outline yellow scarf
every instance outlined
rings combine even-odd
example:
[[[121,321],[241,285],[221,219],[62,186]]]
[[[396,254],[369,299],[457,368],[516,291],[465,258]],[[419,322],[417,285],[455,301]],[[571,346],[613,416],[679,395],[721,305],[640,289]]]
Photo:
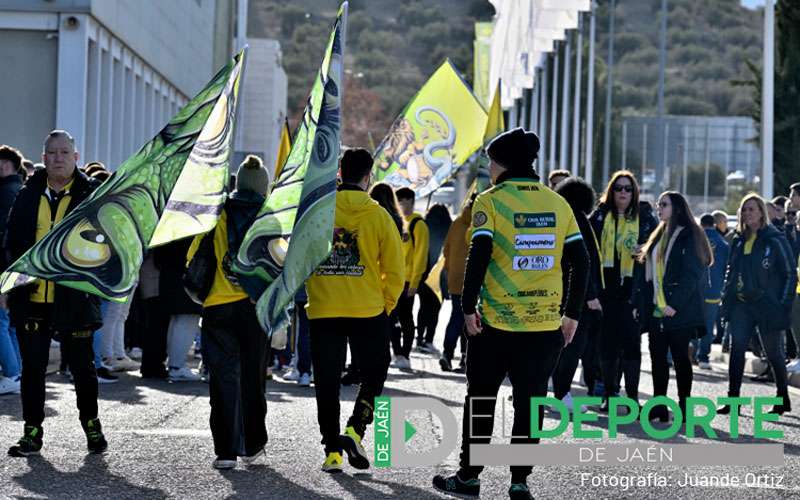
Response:
[[[616,218],[610,212],[605,218],[601,238],[601,256],[604,268],[614,268],[614,262],[615,248],[620,260],[620,279],[633,276],[634,262],[634,253],[638,244],[639,230],[639,221],[638,217],[631,219],[623,216]]]
[[[663,312],[667,305],[664,291],[663,282],[665,271],[665,266],[666,236],[662,235],[655,251],[655,274],[653,282],[656,306],[654,313],[653,312],[654,317],[659,318],[663,317]]]

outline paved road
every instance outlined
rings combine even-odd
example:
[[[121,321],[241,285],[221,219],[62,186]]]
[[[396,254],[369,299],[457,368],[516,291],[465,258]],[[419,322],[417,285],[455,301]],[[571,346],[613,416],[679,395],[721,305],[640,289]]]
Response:
[[[368,473],[331,476],[318,471],[323,457],[317,426],[313,388],[302,388],[278,379],[269,383],[268,429],[270,434],[267,459],[258,466],[221,473],[212,469],[213,450],[207,423],[209,412],[207,385],[200,383],[178,384],[143,380],[131,373],[115,385],[101,386],[100,414],[111,446],[104,456],[87,456],[70,385],[57,375],[49,376],[45,444],[41,456],[25,460],[0,456],[0,498],[166,498],[385,498],[442,498],[429,487],[433,473],[453,470],[458,460],[455,452],[438,468],[396,469],[373,469]],[[658,498],[800,498],[800,412],[783,417],[779,428],[784,432],[785,460],[783,467],[660,467],[536,466],[529,482],[538,499]],[[410,374],[391,369],[386,392],[392,396],[435,395],[460,417],[465,387],[463,375],[440,373],[435,357],[415,353],[412,360],[415,373]],[[687,473],[703,476],[736,476],[744,482],[749,472],[783,478],[780,488],[754,487],[683,487],[659,488],[595,486],[581,478],[623,476],[655,473],[669,477],[674,484]],[[18,396],[0,396],[0,443],[4,448],[19,438],[21,409]],[[718,364],[713,372],[695,373],[694,396],[716,396],[724,394],[727,385],[724,367]],[[482,476],[482,498],[506,498],[509,476],[505,468],[489,468]],[[418,431],[410,443],[421,448],[432,446],[440,437],[428,414],[414,414],[412,421]],[[748,395],[773,395],[773,386],[747,382],[742,392]],[[649,397],[652,391],[648,358],[643,361],[642,398]],[[622,441],[644,440],[642,430],[633,426],[623,429]],[[343,412],[351,410],[356,389],[343,387]],[[742,434],[752,434],[752,418],[748,411],[742,419]],[[690,439],[680,435],[670,442],[711,443],[705,439]],[[727,429],[728,418],[716,417],[714,429]],[[793,404],[800,409],[800,393],[792,388]],[[555,442],[573,442],[572,438],[557,438]],[[574,392],[581,395],[584,390],[575,384]],[[505,386],[502,395],[510,395],[510,387]],[[670,394],[676,398],[673,379]],[[549,420],[545,427],[554,427],[555,421]],[[373,444],[370,433],[366,445]]]

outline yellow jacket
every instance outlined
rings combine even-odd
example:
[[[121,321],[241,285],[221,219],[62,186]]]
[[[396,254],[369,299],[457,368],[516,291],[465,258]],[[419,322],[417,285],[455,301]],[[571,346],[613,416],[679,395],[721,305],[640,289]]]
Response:
[[[228,251],[227,218],[225,210],[223,209],[218,220],[217,225],[214,230],[213,242],[214,252],[217,262],[213,284],[203,304],[204,308],[237,302],[248,298],[248,296],[241,287],[230,282],[223,269],[223,260]],[[203,238],[207,234],[200,234],[195,237],[191,245],[187,254],[187,265],[197,251]]]
[[[383,312],[390,313],[394,308],[403,289],[404,281],[404,272],[401,240],[395,225],[387,211],[360,189],[345,185],[337,192],[332,254],[317,269],[306,283],[308,295],[307,314],[310,319],[343,317],[356,318],[365,318],[377,316]]]
[[[453,222],[449,228],[443,249],[444,263],[444,269],[447,275],[448,290],[450,294],[457,295],[461,295],[463,288],[466,264],[469,246],[466,236],[471,224],[471,209],[467,206],[458,217]]]
[[[406,280],[409,284],[409,288],[418,289],[422,277],[428,266],[429,236],[429,231],[427,225],[420,214],[414,213],[405,219],[406,225],[406,230],[403,236],[403,248],[406,276]],[[409,233],[413,223],[413,236]],[[415,218],[420,220],[414,224]]]

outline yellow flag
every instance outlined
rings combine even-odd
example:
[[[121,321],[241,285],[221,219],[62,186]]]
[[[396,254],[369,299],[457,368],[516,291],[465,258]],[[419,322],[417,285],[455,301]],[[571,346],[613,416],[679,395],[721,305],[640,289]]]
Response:
[[[488,111],[488,117],[484,137],[484,145],[490,141],[505,130],[504,118],[501,105],[500,86],[500,81],[498,80],[493,99]]]
[[[440,255],[440,256],[436,263],[432,268],[425,282],[432,290],[439,300],[441,303],[443,299],[443,292],[441,288],[440,281],[441,276],[444,266],[444,255]]]
[[[388,134],[379,145],[374,156],[377,180],[383,180],[395,187],[408,187],[414,190],[418,198],[425,197],[450,179],[459,167],[482,145],[487,116],[484,109],[449,61],[445,61],[418,92],[393,124]]]
[[[282,131],[275,168],[275,173],[274,180],[278,179],[291,150],[291,135],[288,123],[288,118],[285,118],[285,122]]]

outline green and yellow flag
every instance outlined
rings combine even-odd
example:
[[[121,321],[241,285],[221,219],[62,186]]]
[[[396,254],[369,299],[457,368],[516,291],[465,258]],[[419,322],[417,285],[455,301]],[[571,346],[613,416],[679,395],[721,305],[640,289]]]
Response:
[[[268,286],[257,302],[257,311],[262,327],[269,332],[279,328],[286,318],[285,309],[305,281],[331,251],[335,208],[336,180],[340,142],[342,84],[344,36],[347,11],[347,1],[341,7],[329,39],[320,70],[313,86],[289,155],[272,191],[241,244],[234,266],[236,272],[262,279]]]
[[[487,116],[482,106],[448,60],[443,63],[414,97],[393,124],[388,134],[379,145],[375,153],[375,168],[377,179],[387,182],[396,188],[408,187],[414,190],[418,198],[427,196],[452,177],[458,168],[482,145]]]
[[[125,301],[136,284],[145,252],[149,248],[205,232],[215,227],[225,199],[237,98],[245,51],[238,54],[150,141],[118,168],[113,175],[13,264],[0,277],[0,288],[3,293],[39,278],[114,300]]]
[[[279,147],[275,167],[274,179],[278,179],[285,164],[291,150],[291,134],[288,122],[288,118],[286,118],[282,129]]]
[[[484,136],[484,147],[488,145],[494,138],[505,130],[504,117],[500,101],[500,81],[497,85],[488,114]],[[467,192],[461,206],[462,212],[473,194],[482,192],[489,188],[491,183],[489,171],[489,160],[484,149],[479,154],[477,175]]]

